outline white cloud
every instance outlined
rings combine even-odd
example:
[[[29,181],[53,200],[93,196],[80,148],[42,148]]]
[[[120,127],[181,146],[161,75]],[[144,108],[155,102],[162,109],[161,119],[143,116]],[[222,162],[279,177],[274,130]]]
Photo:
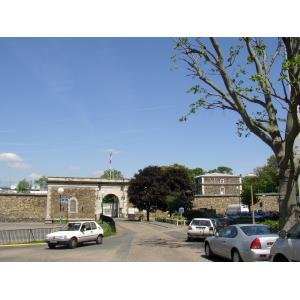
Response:
[[[121,151],[116,149],[103,149],[102,152],[106,152],[114,154],[118,154],[122,152]]]
[[[41,178],[43,175],[36,173],[32,173],[29,175],[29,179],[30,178],[34,180]]]
[[[9,164],[9,167],[19,169],[27,169],[31,168],[31,165],[26,163],[20,162],[16,162],[12,164]]]
[[[0,153],[0,160],[4,161],[8,161],[12,162],[10,161],[16,162],[24,160],[21,157],[14,153]]]
[[[99,177],[103,175],[104,173],[104,171],[103,170],[100,170],[96,171],[92,174],[98,176]]]

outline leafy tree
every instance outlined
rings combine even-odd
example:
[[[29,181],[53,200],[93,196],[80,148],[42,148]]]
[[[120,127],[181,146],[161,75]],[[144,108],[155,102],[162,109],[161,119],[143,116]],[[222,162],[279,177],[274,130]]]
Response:
[[[27,181],[25,180],[27,179],[24,179],[20,181],[19,182],[16,189],[18,193],[22,193],[30,191],[31,187],[29,182]]]
[[[283,38],[265,40],[261,38],[241,38],[228,49],[222,49],[217,38],[195,38],[191,39],[185,38],[179,38],[175,46],[175,53],[187,66],[191,76],[200,81],[188,91],[197,95],[197,100],[191,104],[188,114],[180,119],[185,122],[188,116],[196,112],[199,108],[228,110],[237,114],[240,118],[237,123],[238,134],[247,136],[250,132],[254,134],[273,150],[277,164],[277,173],[279,180],[279,192],[280,228],[289,229],[296,221],[296,184],[300,169],[300,159],[294,155],[293,144],[300,131],[300,124],[298,120],[297,111],[300,104],[300,38],[287,37]]]
[[[105,196],[103,200],[103,203],[117,203],[118,201],[117,195],[116,197],[114,194],[109,194]]]
[[[34,180],[35,184],[39,185],[40,189],[46,189],[47,187],[47,177],[43,176],[41,177],[40,178],[35,180],[35,182]]]
[[[124,177],[121,172],[122,171],[120,171],[113,169],[111,171],[109,170],[105,170],[103,174],[103,175],[100,176],[101,179],[123,179]]]
[[[260,189],[260,192],[274,192],[278,191],[279,184],[279,180],[277,174],[277,168],[278,168],[276,159],[274,155],[273,155],[268,158],[267,163],[267,164],[261,167],[256,168],[254,171],[256,175],[259,180],[259,184],[258,188]]]
[[[149,221],[149,216],[150,212],[154,207],[159,209],[166,210],[166,204],[164,200],[169,191],[168,186],[164,183],[163,176],[163,172],[161,168],[157,166],[149,166],[136,173],[129,183],[128,192],[129,201],[133,204],[139,209],[147,211],[147,221]]]
[[[249,207],[249,211],[251,209],[251,205],[252,201],[251,196],[251,188],[252,187],[248,186],[244,188],[241,194],[241,202]],[[259,200],[256,193],[253,190],[253,204],[256,204]]]
[[[164,183],[166,184],[168,189],[168,193],[164,200],[165,200],[167,208],[171,216],[174,211],[178,211],[179,207],[183,207],[187,210],[192,208],[193,188],[193,181],[190,179],[188,171],[182,168],[172,167],[168,167],[163,170],[163,175]]]
[[[224,166],[220,166],[215,169],[209,170],[208,173],[215,173],[230,174],[231,174],[232,176],[233,172],[232,168]]]
[[[202,175],[205,173],[203,169],[199,167],[193,169],[189,169],[189,168],[183,165],[179,164],[172,164],[174,165],[165,166],[161,166],[162,170],[165,170],[170,168],[174,168],[179,169],[187,173],[190,181],[192,185],[192,190],[196,189],[195,188],[195,177],[201,175]]]

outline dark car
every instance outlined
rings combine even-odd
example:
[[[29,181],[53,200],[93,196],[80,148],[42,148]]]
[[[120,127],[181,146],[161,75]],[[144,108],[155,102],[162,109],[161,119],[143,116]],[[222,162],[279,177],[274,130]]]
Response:
[[[225,217],[221,217],[223,218],[213,218],[212,220],[214,223],[216,230],[216,231],[220,231],[219,230],[232,224],[234,224],[234,221],[232,219]]]

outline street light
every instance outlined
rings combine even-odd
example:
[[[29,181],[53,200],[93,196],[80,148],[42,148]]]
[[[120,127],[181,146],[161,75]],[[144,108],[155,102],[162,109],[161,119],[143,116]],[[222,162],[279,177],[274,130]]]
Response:
[[[254,206],[253,195],[253,190],[252,181],[250,185],[251,197],[251,207],[252,219],[252,223],[255,224]],[[254,174],[248,174],[247,177],[253,178],[258,177]]]
[[[60,197],[59,204],[60,202],[60,224],[62,220],[62,216],[61,213],[62,207],[61,198],[64,192],[64,189],[61,187],[59,187],[58,190],[57,190]]]

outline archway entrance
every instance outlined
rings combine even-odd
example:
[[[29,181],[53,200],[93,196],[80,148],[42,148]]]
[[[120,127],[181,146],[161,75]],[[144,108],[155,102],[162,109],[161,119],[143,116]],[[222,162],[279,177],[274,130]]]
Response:
[[[119,200],[117,196],[113,194],[107,194],[103,199],[103,204],[102,202],[103,208],[103,214],[107,216],[113,217],[118,217],[119,207]]]

